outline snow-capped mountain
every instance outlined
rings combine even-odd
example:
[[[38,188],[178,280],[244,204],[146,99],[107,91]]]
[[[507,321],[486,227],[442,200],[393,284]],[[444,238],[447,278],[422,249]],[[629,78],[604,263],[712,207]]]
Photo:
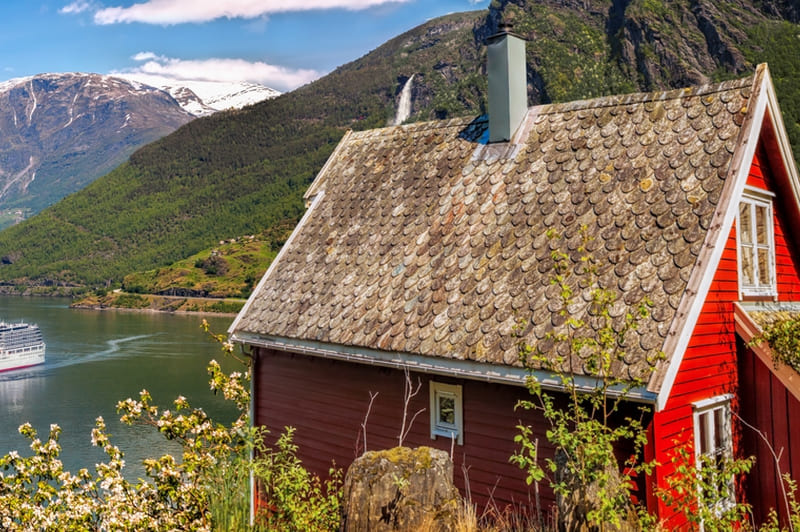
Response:
[[[239,108],[279,95],[278,91],[256,84],[200,81],[169,83],[163,78],[77,73],[49,73],[0,82],[0,227],[34,213],[83,187],[120,164],[137,148],[170,133],[194,118],[233,108]]]
[[[184,109],[196,116],[206,116],[222,110],[237,109],[280,95],[279,91],[262,85],[244,82],[227,82],[184,80],[178,81],[151,75],[122,73],[117,76],[153,86],[166,91],[176,99]]]
[[[164,91],[141,83],[110,76],[79,73],[59,73],[13,79],[0,83],[0,214],[10,210],[33,213],[77,190],[119,165],[137,148],[171,132],[195,118]]]
[[[195,82],[183,82],[183,86],[177,89],[189,90],[198,97],[206,109],[212,109],[212,113],[218,111],[241,108],[267,99],[274,98],[282,93],[266,86],[244,82],[236,83],[193,81]],[[175,97],[171,86],[168,91]],[[192,112],[188,107],[182,104],[184,108]],[[203,116],[203,114],[193,113],[197,116]],[[175,98],[181,103],[181,99]]]

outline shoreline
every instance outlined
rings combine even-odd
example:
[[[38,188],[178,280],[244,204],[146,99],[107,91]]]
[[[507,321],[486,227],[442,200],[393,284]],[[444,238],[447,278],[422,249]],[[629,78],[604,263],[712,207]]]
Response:
[[[105,311],[117,311],[147,313],[174,314],[185,315],[211,316],[228,317],[235,318],[239,313],[204,311],[172,310],[167,309],[149,308],[135,308],[119,307],[103,305],[91,305],[75,304],[68,306],[70,310]]]
[[[82,308],[94,310],[129,310],[170,313],[229,316],[236,316],[247,300],[238,298],[191,297],[148,294],[136,294],[119,291],[113,291],[102,295],[90,295],[73,301],[69,308]]]
[[[22,292],[6,286],[0,286],[0,295],[10,297],[51,298],[71,298],[71,303],[67,306],[71,309],[102,311],[110,310],[209,316],[235,317],[247,301],[247,298],[235,298],[192,296],[179,296],[152,294],[138,294],[119,291],[112,291],[102,296],[70,293],[69,288],[54,289],[50,287],[46,289],[34,290],[29,288]]]

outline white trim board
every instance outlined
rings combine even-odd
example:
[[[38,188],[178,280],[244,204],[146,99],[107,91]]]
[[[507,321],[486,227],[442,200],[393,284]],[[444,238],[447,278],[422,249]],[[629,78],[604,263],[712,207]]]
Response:
[[[648,386],[649,391],[659,391],[655,411],[662,411],[666,406],[688,345],[694,333],[694,329],[707,297],[738,210],[738,203],[744,189],[759,140],[766,112],[773,99],[768,96],[775,92],[765,63],[756,69],[748,114],[743,125],[725,185],[711,225],[696,265],[669,331],[663,351],[668,354],[672,353],[666,372],[661,383],[655,382]],[[774,115],[774,108],[769,111]]]

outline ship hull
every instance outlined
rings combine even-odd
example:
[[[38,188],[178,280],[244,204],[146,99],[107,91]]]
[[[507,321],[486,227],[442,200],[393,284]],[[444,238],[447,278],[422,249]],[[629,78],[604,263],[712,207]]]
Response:
[[[0,372],[10,371],[38,365],[45,363],[45,344],[32,346],[8,352],[4,352],[0,353]]]

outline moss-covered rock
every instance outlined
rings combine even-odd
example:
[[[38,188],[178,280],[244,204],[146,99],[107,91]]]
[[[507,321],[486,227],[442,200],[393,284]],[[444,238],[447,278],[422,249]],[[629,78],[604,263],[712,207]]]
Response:
[[[392,449],[368,452],[355,460],[348,470],[344,486],[344,502],[343,531],[374,531],[435,529],[450,530],[457,510],[461,503],[460,496],[453,483],[453,464],[446,452],[426,447],[413,448],[397,447]]]

